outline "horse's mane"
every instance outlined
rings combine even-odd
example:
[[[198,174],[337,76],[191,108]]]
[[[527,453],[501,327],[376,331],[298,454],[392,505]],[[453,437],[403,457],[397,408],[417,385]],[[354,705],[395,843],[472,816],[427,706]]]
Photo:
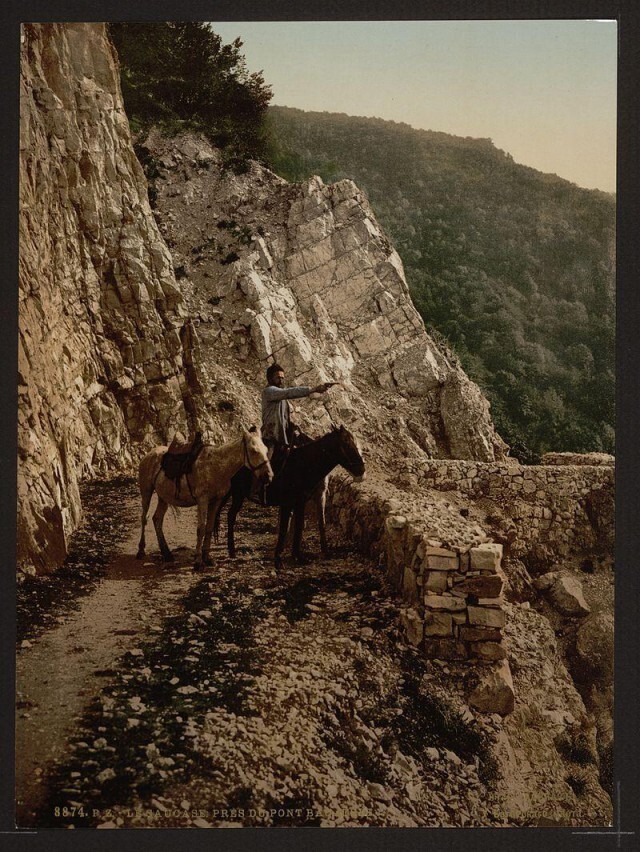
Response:
[[[218,453],[222,451],[227,451],[234,446],[240,444],[243,440],[243,434],[240,435],[223,443],[219,444],[215,444],[208,442],[204,444],[202,451],[204,453]]]
[[[292,447],[291,452],[292,454],[302,450],[316,448],[320,447],[324,444],[330,444],[332,440],[336,440],[338,435],[338,430],[332,429],[320,437],[315,438],[311,438],[308,436],[304,436],[307,440],[303,443]]]

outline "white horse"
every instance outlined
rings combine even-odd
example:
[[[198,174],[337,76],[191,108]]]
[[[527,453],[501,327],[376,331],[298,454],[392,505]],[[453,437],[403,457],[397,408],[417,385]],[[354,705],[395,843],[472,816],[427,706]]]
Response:
[[[154,491],[159,499],[153,517],[153,522],[162,556],[166,562],[174,560],[163,533],[163,520],[169,505],[177,507],[198,507],[197,539],[194,569],[200,569],[205,565],[212,564],[209,555],[213,525],[220,504],[231,488],[231,478],[244,466],[254,473],[261,474],[270,482],[273,474],[259,429],[252,427],[249,431],[243,428],[241,437],[219,447],[205,445],[193,464],[191,472],[176,480],[169,479],[162,470],[161,461],[167,450],[167,446],[157,446],[140,461],[138,479],[142,502],[141,533],[137,558],[145,558],[145,530],[149,508]]]

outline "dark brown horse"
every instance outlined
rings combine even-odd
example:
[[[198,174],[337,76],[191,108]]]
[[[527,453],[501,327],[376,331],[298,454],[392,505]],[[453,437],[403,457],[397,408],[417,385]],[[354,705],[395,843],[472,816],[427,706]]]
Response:
[[[282,566],[282,554],[292,512],[294,516],[293,555],[298,562],[302,559],[301,544],[304,525],[305,507],[310,497],[317,496],[320,508],[321,538],[324,552],[327,546],[324,535],[324,484],[327,476],[339,464],[359,481],[365,476],[365,466],[357,440],[344,426],[336,427],[322,437],[292,449],[282,469],[266,490],[266,503],[270,506],[279,506],[279,532],[274,558],[276,570]],[[217,540],[222,509],[231,496],[232,501],[228,514],[228,529],[227,540],[229,555],[233,558],[235,554],[234,530],[236,518],[245,500],[252,495],[253,477],[249,470],[241,470],[231,479],[231,489],[222,502],[218,510],[214,526],[214,534]]]

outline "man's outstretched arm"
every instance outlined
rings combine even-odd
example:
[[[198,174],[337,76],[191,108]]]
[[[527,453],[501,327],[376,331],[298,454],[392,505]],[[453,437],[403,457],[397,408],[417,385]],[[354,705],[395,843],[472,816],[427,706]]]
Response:
[[[271,402],[287,399],[292,399],[306,397],[313,393],[325,393],[333,383],[325,383],[312,388],[305,386],[296,386],[285,388],[279,388],[275,386],[269,386],[263,390],[263,395],[266,401]]]

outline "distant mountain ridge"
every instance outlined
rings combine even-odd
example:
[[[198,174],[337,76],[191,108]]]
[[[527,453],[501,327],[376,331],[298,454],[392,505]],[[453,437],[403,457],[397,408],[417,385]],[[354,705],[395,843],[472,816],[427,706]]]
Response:
[[[530,460],[549,450],[614,452],[615,214],[615,197],[608,193],[580,188],[566,180],[517,163],[490,140],[456,136],[375,118],[357,118],[343,114],[306,112],[284,107],[270,107],[268,114],[272,137],[271,166],[287,180],[301,180],[316,172],[328,183],[348,176],[367,192],[370,202],[402,258],[413,300],[429,328],[443,334],[458,354],[466,371],[487,393],[498,430],[522,458]]]

